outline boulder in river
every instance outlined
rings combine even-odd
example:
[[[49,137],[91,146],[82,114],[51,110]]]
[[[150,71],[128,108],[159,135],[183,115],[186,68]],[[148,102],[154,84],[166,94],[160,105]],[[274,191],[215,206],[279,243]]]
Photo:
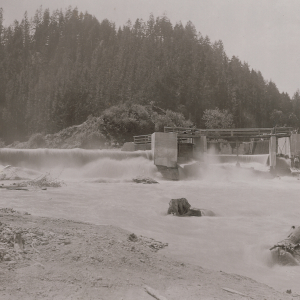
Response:
[[[214,214],[212,211],[205,209],[192,208],[186,198],[180,198],[178,199],[172,199],[169,203],[168,214],[172,214],[178,216],[199,216],[197,217],[204,216],[214,216]]]
[[[272,253],[272,256],[276,263],[278,263],[282,265],[300,265],[300,226],[298,227],[292,226],[291,231],[287,238],[281,241],[272,247],[270,249]]]

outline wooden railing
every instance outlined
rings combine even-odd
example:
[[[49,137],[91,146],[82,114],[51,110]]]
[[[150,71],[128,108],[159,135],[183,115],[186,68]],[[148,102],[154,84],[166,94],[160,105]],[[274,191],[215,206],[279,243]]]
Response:
[[[134,136],[134,144],[147,144],[151,143],[151,135],[142,135],[138,136]]]
[[[291,135],[293,128],[289,127],[260,128],[244,128],[222,129],[200,129],[194,128],[172,127],[165,127],[163,132],[174,132],[178,134],[178,138],[189,138],[202,136],[206,136],[209,138],[222,138],[226,139],[237,138],[268,138],[273,135],[280,137],[287,137]]]

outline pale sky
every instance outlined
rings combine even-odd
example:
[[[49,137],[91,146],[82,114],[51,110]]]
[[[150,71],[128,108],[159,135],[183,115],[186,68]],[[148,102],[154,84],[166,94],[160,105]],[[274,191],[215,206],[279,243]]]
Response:
[[[117,26],[125,24],[129,18],[134,22],[138,17],[147,21],[151,12],[156,17],[166,14],[173,24],[181,20],[184,25],[187,21],[192,21],[196,28],[203,36],[208,35],[212,41],[222,40],[227,54],[230,58],[233,54],[249,64],[251,68],[261,71],[265,79],[274,81],[281,92],[288,92],[291,97],[300,87],[300,0],[0,0],[0,5],[4,10],[5,25],[11,24],[15,19],[21,20],[26,10],[31,18],[35,11],[40,5],[51,10],[66,8],[70,5],[74,8],[78,6],[79,11],[87,11],[100,21],[106,18],[114,22]]]

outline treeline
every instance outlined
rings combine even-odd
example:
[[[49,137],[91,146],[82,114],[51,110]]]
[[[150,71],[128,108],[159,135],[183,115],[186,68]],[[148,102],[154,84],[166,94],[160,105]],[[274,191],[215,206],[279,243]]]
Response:
[[[25,13],[22,22],[15,21],[11,26],[3,27],[3,11],[0,9],[0,137],[8,142],[25,139],[35,132],[54,133],[66,127],[82,123],[90,116],[100,116],[104,110],[113,106],[128,103],[147,105],[151,104],[164,109],[181,113],[198,127],[204,127],[203,114],[205,110],[218,108],[222,110],[226,109],[232,114],[235,127],[254,127],[286,126],[300,127],[300,94],[296,92],[292,100],[287,93],[280,93],[274,82],[265,80],[260,72],[252,69],[236,57],[228,58],[221,41],[214,42],[198,33],[190,21],[184,26],[180,23],[173,25],[166,16],[155,18],[151,14],[148,21],[137,20],[133,23],[129,22],[121,28],[116,28],[115,24],[105,20],[100,22],[92,15],[70,8],[64,12],[59,10],[52,12],[40,8],[30,21]]]

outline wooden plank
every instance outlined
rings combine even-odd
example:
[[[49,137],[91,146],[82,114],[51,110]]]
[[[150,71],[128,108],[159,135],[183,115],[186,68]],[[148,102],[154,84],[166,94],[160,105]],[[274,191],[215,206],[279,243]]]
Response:
[[[1,185],[0,188],[4,188],[10,190],[23,190],[28,191],[28,188],[24,187],[16,186],[7,186]]]
[[[259,128],[242,128],[220,129],[198,129],[194,128],[174,127],[165,127],[165,132],[178,132],[178,139],[191,138],[198,138],[205,135],[209,139],[223,139],[227,140],[234,139],[269,139],[273,136],[276,136],[277,138],[286,137],[291,137],[292,127]]]
[[[255,135],[252,134],[248,135],[233,135],[235,136],[227,135],[206,135],[207,138],[214,139],[223,139],[221,138],[228,139],[245,138],[249,138],[268,139],[272,136],[275,136],[279,138],[282,137],[288,137],[291,135],[284,134],[270,135],[272,134],[264,135]],[[178,137],[178,139],[197,138],[198,138],[204,135],[195,135],[183,134],[179,134]]]
[[[150,144],[151,142],[151,135],[142,135],[138,136],[134,136],[134,144]]]
[[[180,132],[184,131],[191,132],[205,133],[216,132],[224,132],[222,133],[229,132],[250,132],[261,133],[265,132],[270,134],[274,132],[274,133],[279,132],[289,133],[293,130],[292,129],[291,127],[285,127],[265,128],[241,128],[221,129],[198,129],[194,128],[174,127],[166,127],[164,128],[165,132]]]
[[[151,137],[151,134],[147,135],[146,135],[132,136],[135,138],[150,137]]]
[[[239,295],[245,297],[246,297],[248,296],[244,294],[232,289],[228,288],[221,288],[224,290],[231,293]]]
[[[159,292],[150,287],[146,285],[144,287],[147,293],[157,300],[167,300],[167,298],[164,298],[166,297],[159,295],[161,294],[157,293]]]

